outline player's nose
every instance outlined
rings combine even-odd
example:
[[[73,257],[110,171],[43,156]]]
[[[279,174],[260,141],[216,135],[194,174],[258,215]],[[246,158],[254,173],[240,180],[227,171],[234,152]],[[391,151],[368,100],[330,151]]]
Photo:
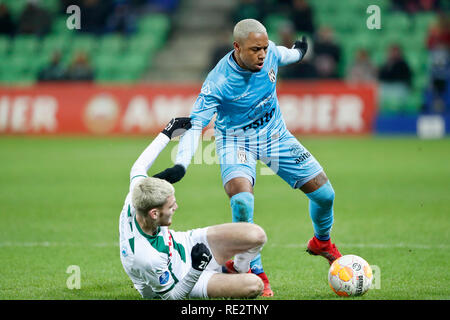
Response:
[[[266,55],[265,51],[263,50],[262,50],[259,52],[258,59],[263,61],[265,59]]]

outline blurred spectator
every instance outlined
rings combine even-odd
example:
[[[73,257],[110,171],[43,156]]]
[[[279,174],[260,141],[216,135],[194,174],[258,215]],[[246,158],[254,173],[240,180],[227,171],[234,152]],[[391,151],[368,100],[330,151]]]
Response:
[[[10,14],[8,7],[4,4],[0,2],[0,34],[9,35],[9,36],[13,36],[15,31],[15,26]]]
[[[228,28],[219,36],[219,40],[216,46],[212,51],[209,66],[207,70],[212,70],[221,59],[229,52],[234,49],[233,48],[232,39],[232,35]]]
[[[339,78],[338,68],[341,58],[341,48],[334,40],[333,30],[326,26],[321,26],[316,35],[316,39],[314,43],[314,51],[315,55],[314,59],[314,63],[320,78]]]
[[[312,35],[315,33],[315,27],[313,19],[313,13],[312,9],[307,1],[308,0],[292,0],[292,9],[290,13],[290,19],[294,24],[296,32],[306,32]]]
[[[387,60],[381,67],[378,76],[380,83],[379,89],[381,103],[383,112],[398,113],[405,111],[405,101],[407,101],[411,93],[412,74],[409,66],[404,57],[401,49],[397,44],[393,44],[388,49]]]
[[[441,13],[438,16],[438,20],[430,28],[428,34],[427,41],[427,45],[428,49],[432,50],[437,46],[444,45],[448,50],[450,47],[450,19],[447,13]]]
[[[450,113],[450,60],[448,47],[441,45],[437,45],[430,53],[430,60],[431,64],[430,69],[430,83],[425,93],[425,111],[429,113],[443,113],[445,112]]]
[[[387,60],[380,69],[379,76],[379,80],[386,83],[399,83],[409,88],[411,86],[412,76],[411,70],[407,62],[404,57],[402,49],[398,45],[394,44],[389,47],[388,50]]]
[[[391,0],[392,6],[394,10],[400,10],[409,13],[414,13],[422,11],[431,11],[438,10],[442,6],[441,0]],[[449,0],[442,0],[447,1]]]
[[[429,50],[430,66],[430,81],[425,94],[425,112],[436,113],[450,112],[450,39],[450,24],[448,15],[441,13],[438,18],[438,21],[430,29],[427,40],[427,46]]]
[[[249,18],[252,18],[262,22],[264,19],[264,14],[262,10],[263,6],[261,0],[238,0],[238,4],[232,14],[232,19],[235,24],[241,20]]]
[[[65,79],[65,69],[62,64],[61,57],[61,52],[57,51],[53,53],[53,54],[49,65],[45,67],[39,72],[38,76],[38,80],[41,81],[60,81]]]
[[[153,11],[170,13],[174,12],[177,7],[178,7],[179,1],[180,0],[145,0],[141,1],[137,0],[133,0],[134,4],[136,4],[145,3],[145,4],[150,11]]]
[[[353,63],[350,67],[347,73],[347,80],[357,83],[360,82],[373,82],[377,80],[377,72],[376,68],[372,62],[371,63],[370,57],[366,49],[359,49],[356,53],[355,59]]]
[[[66,80],[73,81],[90,81],[94,80],[94,73],[92,68],[89,62],[87,54],[85,52],[79,51],[75,56],[72,62],[68,68],[66,74]]]
[[[35,35],[40,36],[44,35],[50,31],[51,24],[52,22],[50,13],[45,9],[40,6],[40,0],[27,0],[27,3],[23,11],[20,16],[18,24],[18,33],[25,34],[31,34]]]
[[[309,40],[309,47],[307,52],[305,56],[300,63],[297,63],[286,66],[279,69],[279,73],[281,78],[286,80],[297,79],[315,79],[318,77],[317,72],[315,66],[312,62],[313,52],[313,46]],[[281,26],[279,30],[280,45],[290,48],[292,47],[296,39],[296,33],[293,24],[288,23]]]
[[[75,5],[81,8],[83,0],[59,0],[60,3],[59,8],[59,13],[64,15],[67,14],[67,8],[72,5]]]
[[[106,21],[110,12],[112,12],[112,0],[83,0],[80,7],[81,11],[81,32],[84,32],[97,34],[101,34],[105,32]]]
[[[112,14],[108,17],[106,25],[107,31],[112,32],[116,32],[124,34],[130,34],[136,31],[136,17],[130,6],[126,0],[118,0],[115,4]]]

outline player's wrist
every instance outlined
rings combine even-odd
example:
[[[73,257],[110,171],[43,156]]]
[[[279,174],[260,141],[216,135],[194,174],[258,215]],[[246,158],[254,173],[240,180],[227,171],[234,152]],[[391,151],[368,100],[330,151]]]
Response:
[[[165,134],[162,132],[161,132],[156,136],[155,141],[156,139],[161,141],[162,142],[168,143],[171,139]]]
[[[198,279],[201,275],[204,270],[198,270],[194,268],[191,265],[190,271],[187,273],[191,275],[191,278]]]
[[[161,132],[161,133],[165,135],[170,139],[179,136],[183,134],[192,127],[191,120],[189,117],[180,117],[176,118],[173,118],[166,126]]]

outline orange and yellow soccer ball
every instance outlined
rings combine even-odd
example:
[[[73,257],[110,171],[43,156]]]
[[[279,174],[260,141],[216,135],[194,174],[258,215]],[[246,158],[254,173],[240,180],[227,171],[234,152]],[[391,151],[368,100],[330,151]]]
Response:
[[[344,255],[333,262],[329,270],[328,277],[329,284],[332,290],[339,296],[360,296],[367,292],[371,286],[373,277],[370,265],[361,257],[354,255]]]

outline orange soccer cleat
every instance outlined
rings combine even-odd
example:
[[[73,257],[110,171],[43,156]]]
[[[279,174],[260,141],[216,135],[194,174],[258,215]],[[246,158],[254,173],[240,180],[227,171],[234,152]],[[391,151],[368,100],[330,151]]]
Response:
[[[264,271],[263,273],[255,274],[259,277],[260,277],[264,284],[264,288],[262,293],[261,296],[266,297],[270,297],[274,296],[274,294],[273,290],[272,290],[267,276]]]
[[[334,262],[333,261],[342,256],[342,255],[338,250],[335,245],[336,244],[331,243],[331,240],[322,241],[318,239],[315,236],[309,240],[307,244],[307,252],[312,255],[319,255],[324,257],[329,261],[330,265]]]

